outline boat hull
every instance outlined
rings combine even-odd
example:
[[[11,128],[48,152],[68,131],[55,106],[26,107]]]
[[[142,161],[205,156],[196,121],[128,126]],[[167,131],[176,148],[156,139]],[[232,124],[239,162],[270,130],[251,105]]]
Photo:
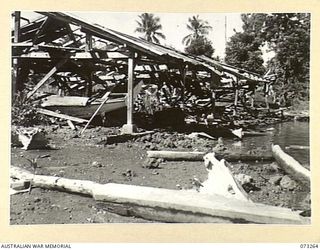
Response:
[[[101,103],[97,102],[98,103],[94,103],[84,106],[60,106],[56,105],[46,107],[44,108],[52,111],[58,111],[61,113],[68,115],[85,119],[89,119],[98,108],[99,107]],[[98,115],[103,115],[106,113],[110,112],[126,107],[126,104],[124,98],[121,98],[117,99],[113,99],[106,102],[101,108],[97,114]]]

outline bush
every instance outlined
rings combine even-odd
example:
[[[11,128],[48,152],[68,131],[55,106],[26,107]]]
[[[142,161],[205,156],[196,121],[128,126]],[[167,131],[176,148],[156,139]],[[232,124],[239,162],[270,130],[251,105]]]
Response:
[[[38,104],[34,102],[32,102],[26,98],[27,95],[25,91],[20,91],[22,92],[17,92],[14,96],[12,101],[11,122],[12,125],[20,126],[31,127],[35,125],[40,125],[47,124],[49,123],[49,119],[45,116],[41,114],[37,113],[37,112],[36,108]]]

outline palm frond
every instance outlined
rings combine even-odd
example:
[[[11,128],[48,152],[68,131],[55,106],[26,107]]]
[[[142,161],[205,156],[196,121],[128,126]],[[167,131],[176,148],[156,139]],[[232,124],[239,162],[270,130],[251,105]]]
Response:
[[[159,32],[157,32],[153,33],[157,36],[161,37],[162,39],[166,39],[166,37],[163,33]]]

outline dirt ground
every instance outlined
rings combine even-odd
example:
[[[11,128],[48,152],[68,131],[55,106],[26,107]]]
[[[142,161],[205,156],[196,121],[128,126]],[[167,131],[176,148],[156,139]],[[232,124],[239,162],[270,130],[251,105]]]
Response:
[[[162,132],[158,132],[125,142],[108,144],[108,135],[118,133],[117,128],[107,128],[99,127],[86,130],[83,136],[79,137],[76,131],[72,131],[69,127],[60,127],[55,125],[44,127],[52,149],[38,150],[24,150],[19,147],[12,146],[11,157],[12,165],[25,168],[38,174],[57,176],[74,179],[89,180],[103,184],[108,183],[117,183],[174,189],[193,189],[192,180],[194,176],[203,181],[207,179],[207,172],[202,162],[161,162],[158,168],[149,168],[145,166],[146,156],[146,151],[152,149],[160,149],[194,151],[210,151],[218,142],[214,140],[198,139],[187,139],[184,134]],[[10,212],[10,224],[38,224],[103,223],[146,223],[153,222],[139,218],[122,216],[103,210],[92,198],[58,191],[33,188],[30,193],[23,193],[11,195]],[[310,210],[310,202],[309,189],[292,180],[282,172],[276,163],[232,163],[230,170],[235,174],[243,173],[252,177],[253,182],[244,186],[253,201],[270,205],[287,207],[296,210],[306,211]],[[32,169],[28,160],[37,159],[38,168]]]

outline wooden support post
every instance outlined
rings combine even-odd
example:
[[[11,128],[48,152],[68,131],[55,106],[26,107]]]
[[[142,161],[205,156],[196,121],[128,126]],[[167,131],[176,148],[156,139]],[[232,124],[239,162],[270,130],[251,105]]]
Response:
[[[17,89],[19,89],[19,85],[18,81],[19,77],[19,67],[18,63],[19,63],[17,58],[14,58],[12,62],[13,71],[12,80],[12,98],[16,92]],[[19,43],[20,31],[20,11],[15,11],[14,20],[14,43]]]
[[[186,78],[186,74],[188,69],[188,65],[186,65],[180,69],[180,73],[182,78],[182,85],[181,98],[183,104],[185,99],[185,94]]]
[[[235,90],[234,105],[234,110],[233,115],[236,115],[237,111],[238,97],[239,93],[238,86],[238,80],[237,78],[236,83],[234,86],[235,86]]]
[[[127,134],[131,134],[134,132],[133,117],[133,92],[134,72],[134,61],[132,57],[128,59],[128,75],[127,94],[127,124],[125,124],[122,128],[122,133]]]
[[[90,72],[88,78],[88,82],[87,82],[85,94],[90,97],[92,93],[92,72]],[[86,45],[85,50],[87,51],[91,51],[92,49],[92,35],[88,33],[86,35]]]
[[[92,94],[92,84],[93,72],[90,72],[86,78],[87,80],[85,95],[88,97],[90,97]]]
[[[264,96],[265,94],[265,100],[266,108],[269,109],[268,96],[269,88],[268,83],[265,83],[265,91]]]
[[[27,94],[27,99],[29,99],[43,84],[54,74],[55,74],[60,67],[67,62],[68,58],[64,58],[55,65],[42,79],[34,88],[32,91]]]
[[[90,51],[92,48],[92,35],[87,33],[86,36],[86,46],[85,50],[88,51]]]

